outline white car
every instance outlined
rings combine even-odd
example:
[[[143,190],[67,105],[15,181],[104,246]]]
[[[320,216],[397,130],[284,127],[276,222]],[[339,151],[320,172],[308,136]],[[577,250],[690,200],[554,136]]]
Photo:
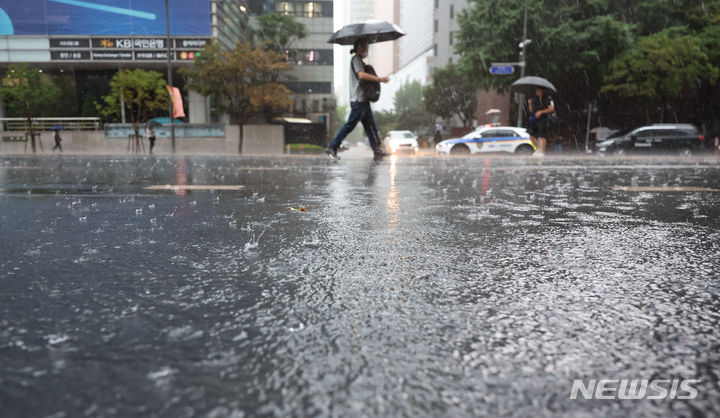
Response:
[[[396,154],[406,152],[416,154],[419,150],[417,136],[410,131],[404,130],[406,131],[389,131],[384,141],[389,152]]]
[[[530,140],[527,130],[523,128],[503,126],[497,126],[493,127],[481,127],[461,138],[457,138],[445,140],[436,145],[435,149],[437,154],[450,154],[457,155],[481,153],[507,153],[532,154],[536,149]]]

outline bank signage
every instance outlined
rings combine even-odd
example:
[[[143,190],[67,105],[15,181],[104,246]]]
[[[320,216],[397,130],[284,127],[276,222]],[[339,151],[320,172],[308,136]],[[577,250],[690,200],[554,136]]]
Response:
[[[50,39],[50,48],[64,48],[66,49],[71,48],[89,48],[90,42],[88,38],[65,38],[61,39]]]
[[[197,50],[202,49],[209,43],[209,39],[205,38],[194,38],[190,39],[186,38],[176,38],[175,41],[175,49],[192,49]]]
[[[145,51],[134,51],[135,60],[162,60],[167,61],[167,52]]]
[[[167,39],[159,37],[92,37],[82,38],[78,37],[68,38],[52,37],[50,41],[50,53],[52,61],[167,61]],[[200,50],[210,42],[210,38],[172,38],[169,44],[173,46],[171,55],[175,61],[193,61]]]
[[[133,61],[133,53],[130,51],[126,52],[122,51],[92,51],[91,54],[92,60],[97,61],[97,60],[112,61],[116,61],[120,60],[127,61]]]
[[[51,51],[51,60],[55,61],[56,60],[66,60],[75,61],[90,60],[90,51]]]
[[[129,38],[107,37],[102,38],[92,38],[92,45],[93,49],[166,49],[166,38]]]

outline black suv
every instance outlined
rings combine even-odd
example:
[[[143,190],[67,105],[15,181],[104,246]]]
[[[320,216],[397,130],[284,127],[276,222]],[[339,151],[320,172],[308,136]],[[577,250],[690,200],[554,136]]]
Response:
[[[674,153],[689,155],[702,149],[704,138],[695,126],[688,124],[656,124],[614,134],[605,140],[596,144],[596,148],[599,153],[616,154],[622,154],[639,152]]]

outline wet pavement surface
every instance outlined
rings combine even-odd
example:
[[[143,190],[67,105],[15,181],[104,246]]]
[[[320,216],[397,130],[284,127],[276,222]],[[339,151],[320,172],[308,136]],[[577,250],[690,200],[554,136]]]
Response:
[[[8,417],[205,416],[719,416],[720,408],[720,163],[707,159],[632,159],[392,158],[378,163],[366,158],[346,158],[337,163],[319,158],[4,157],[0,160],[0,411]],[[626,379],[698,379],[696,400],[570,400],[572,379]],[[239,186],[222,189],[147,188],[166,185]]]

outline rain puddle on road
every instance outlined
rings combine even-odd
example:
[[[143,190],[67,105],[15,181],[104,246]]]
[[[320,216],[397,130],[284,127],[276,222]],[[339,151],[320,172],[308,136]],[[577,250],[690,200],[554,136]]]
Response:
[[[720,170],[716,163],[683,159],[614,160],[475,158],[391,158],[384,162],[347,158],[335,163],[319,158],[213,158],[69,157],[0,157],[0,166],[38,168],[0,171],[0,382],[0,403],[11,416],[293,416],[297,415],[404,416],[568,416],[719,415],[718,384],[720,305],[720,194],[705,189],[720,189]],[[573,379],[696,379],[696,399],[570,400]],[[182,185],[170,190],[147,190],[155,185]],[[213,190],[193,190],[193,186],[212,186]]]

